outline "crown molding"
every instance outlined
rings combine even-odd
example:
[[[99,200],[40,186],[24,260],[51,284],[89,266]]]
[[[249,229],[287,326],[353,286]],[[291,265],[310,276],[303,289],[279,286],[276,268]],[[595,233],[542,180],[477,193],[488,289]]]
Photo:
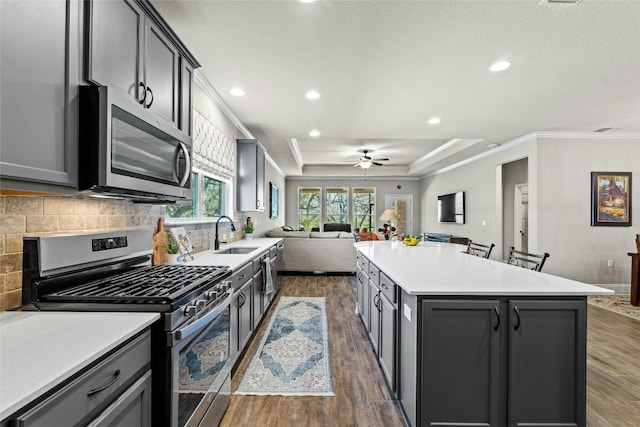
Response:
[[[216,90],[198,69],[196,69],[193,74],[193,80],[201,89],[230,121],[243,135],[246,139],[257,139],[253,135],[242,123]],[[265,148],[265,158],[271,165],[282,177],[286,177],[285,173],[282,170],[269,155],[267,150]]]
[[[609,132],[605,133],[587,132],[553,131],[540,131],[527,134],[499,146],[495,148],[464,160],[423,176],[422,178],[433,176],[447,172],[505,150],[510,149],[516,146],[533,140],[546,139],[633,139],[640,138],[640,132]]]

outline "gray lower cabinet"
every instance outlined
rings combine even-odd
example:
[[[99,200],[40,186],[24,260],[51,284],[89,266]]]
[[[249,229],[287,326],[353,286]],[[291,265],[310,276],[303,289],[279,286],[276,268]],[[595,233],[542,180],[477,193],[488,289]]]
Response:
[[[381,294],[379,289],[373,280],[369,278],[369,294],[368,292],[369,301],[368,305],[369,311],[368,328],[369,336],[376,356],[378,353],[380,338],[380,310],[379,306]]]
[[[586,426],[586,301],[510,300],[508,304],[509,319],[508,362],[508,425],[549,426]]]
[[[253,282],[250,278],[237,292],[236,304],[238,325],[237,330],[238,351],[242,351],[248,342],[253,330],[252,315],[252,292]]]
[[[237,139],[237,183],[236,202],[238,211],[264,211],[266,206],[265,197],[265,150],[259,140]]]
[[[253,277],[253,322],[254,330],[258,326],[264,312],[264,303],[263,301],[265,297],[264,292],[264,287],[263,272],[260,267],[257,272]]]
[[[151,338],[148,330],[115,352],[109,355],[96,365],[82,373],[68,384],[26,411],[11,417],[2,426],[18,426],[25,427],[87,425],[93,426],[132,427],[150,427],[152,414],[151,401]]]
[[[380,313],[380,337],[378,354],[379,362],[388,384],[393,394],[396,395],[397,391],[396,375],[397,347],[397,307],[388,300],[385,296],[381,295],[379,299]]]
[[[78,109],[77,100],[79,73],[80,6],[77,0],[65,1],[0,1],[0,61],[2,68],[0,75],[0,138],[2,145],[0,152],[0,176],[3,188],[8,189],[65,193],[75,192],[77,184],[77,131]]]
[[[499,426],[500,336],[500,329],[494,329],[498,323],[499,301],[495,300],[482,301],[422,300],[422,369],[420,375],[421,400],[419,422],[420,426],[445,425],[472,425]]]
[[[416,426],[445,425],[453,426],[472,425],[501,426],[585,426],[586,336],[586,303],[582,300],[566,300],[514,299],[502,298],[471,300],[445,299],[441,300],[423,299],[421,303],[421,342],[419,350],[419,405],[417,405]]]
[[[145,374],[120,396],[117,400],[98,416],[95,420],[88,424],[88,427],[151,427],[151,418],[149,415],[151,412],[151,369]]]

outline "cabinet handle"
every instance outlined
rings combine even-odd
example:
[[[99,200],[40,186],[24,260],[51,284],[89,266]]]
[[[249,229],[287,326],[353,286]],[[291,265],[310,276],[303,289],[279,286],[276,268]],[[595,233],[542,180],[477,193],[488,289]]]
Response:
[[[140,82],[138,86],[138,93],[136,97],[136,99],[140,104],[144,105],[144,103],[146,99],[147,92],[146,91],[146,87],[144,83]],[[140,91],[140,88],[142,88],[142,91]]]
[[[246,300],[245,294],[241,292],[238,296],[239,304],[238,308],[244,307],[243,306]]]
[[[106,384],[100,387],[90,390],[87,394],[87,396],[91,396],[104,390],[108,388],[114,384],[119,378],[121,374],[121,373],[120,369],[116,370],[111,381],[110,381]]]
[[[514,310],[516,315],[516,325],[514,326],[514,330],[518,330],[520,326],[521,320],[520,314],[519,310],[517,306],[514,306]]]
[[[499,329],[500,323],[500,315],[497,307],[494,307],[494,311],[496,315],[497,322],[493,329],[495,331],[497,331]]]
[[[146,100],[147,96],[147,94],[148,92],[151,96],[151,100],[148,104],[144,104],[146,108],[150,108],[153,103],[154,99],[153,93],[151,89],[152,88],[147,87],[145,92],[145,96],[144,100]]]

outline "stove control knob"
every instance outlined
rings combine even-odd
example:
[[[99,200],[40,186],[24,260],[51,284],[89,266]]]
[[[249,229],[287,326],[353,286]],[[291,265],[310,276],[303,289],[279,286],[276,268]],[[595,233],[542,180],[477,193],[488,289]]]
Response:
[[[187,305],[184,310],[184,315],[190,317],[192,317],[196,315],[198,309],[197,308],[195,305]]]
[[[203,299],[201,300],[197,300],[196,302],[196,306],[198,311],[203,310],[207,303],[207,301]]]
[[[205,294],[206,299],[208,300],[212,300],[216,298],[218,294],[215,290],[211,290],[213,291],[207,291]]]

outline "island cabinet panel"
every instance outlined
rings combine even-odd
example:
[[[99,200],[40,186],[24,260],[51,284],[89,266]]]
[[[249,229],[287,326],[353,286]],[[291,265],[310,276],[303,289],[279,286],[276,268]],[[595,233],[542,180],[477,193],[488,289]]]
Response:
[[[379,303],[380,311],[380,338],[378,356],[379,354],[379,362],[388,384],[393,394],[397,395],[396,369],[397,353],[397,307],[389,301],[386,297],[382,296]]]
[[[417,400],[416,425],[425,426],[441,425],[530,426],[585,426],[586,348],[586,302],[582,300],[508,299],[443,299],[421,298],[421,310]],[[412,346],[403,343],[401,352],[410,351]],[[406,369],[403,362],[399,369]]]
[[[530,426],[548,426],[552,425],[573,426],[584,426],[586,422],[586,400],[585,396],[586,382],[586,305],[584,301],[542,301],[510,300],[509,305],[509,357],[508,378],[509,426],[525,425]]]
[[[474,425],[499,426],[500,332],[499,318],[500,304],[498,300],[477,301],[455,300],[422,300],[422,369],[420,377],[422,395],[420,408],[422,413],[420,425],[426,426],[437,425]]]
[[[368,324],[369,326],[368,330],[371,343],[375,354],[378,355],[378,352],[380,340],[380,311],[379,307],[380,301],[380,291],[373,280],[369,279],[369,320]]]

